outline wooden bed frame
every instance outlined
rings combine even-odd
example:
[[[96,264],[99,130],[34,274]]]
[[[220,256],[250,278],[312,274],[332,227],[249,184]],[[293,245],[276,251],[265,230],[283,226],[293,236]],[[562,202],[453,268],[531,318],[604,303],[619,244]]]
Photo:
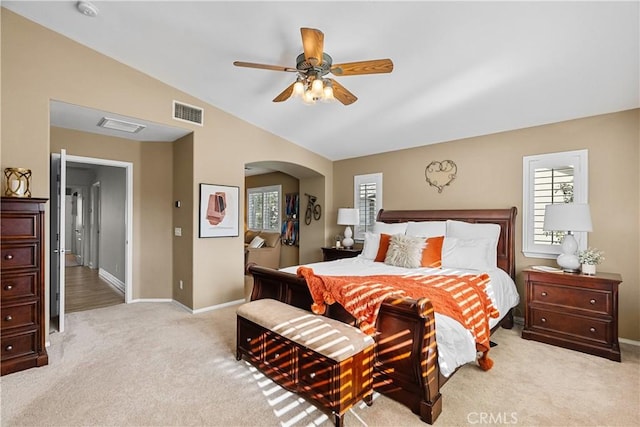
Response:
[[[441,375],[438,367],[434,312],[431,302],[426,298],[418,300],[407,298],[396,299],[387,298],[380,309],[376,325],[376,344],[374,376],[374,386],[375,390],[407,406],[425,422],[433,424],[443,409],[440,389],[447,379]],[[497,250],[497,265],[515,279],[515,227],[516,207],[508,209],[452,210],[428,210],[380,211],[376,220],[388,223],[412,221],[438,221],[450,219],[476,223],[495,223],[501,227]],[[271,298],[310,311],[312,300],[305,279],[292,274],[250,264],[248,271],[253,275],[254,283],[251,299]],[[337,303],[327,306],[326,316],[351,324],[356,320]],[[508,328],[513,327],[513,315],[510,311],[493,330],[501,326]]]

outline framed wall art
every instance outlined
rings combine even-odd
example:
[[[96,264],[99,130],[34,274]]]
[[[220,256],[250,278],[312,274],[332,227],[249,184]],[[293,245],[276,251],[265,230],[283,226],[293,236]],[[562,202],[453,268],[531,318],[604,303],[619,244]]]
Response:
[[[200,184],[200,195],[199,238],[218,237],[235,237],[239,235],[239,187],[235,186],[230,186],[206,184]]]

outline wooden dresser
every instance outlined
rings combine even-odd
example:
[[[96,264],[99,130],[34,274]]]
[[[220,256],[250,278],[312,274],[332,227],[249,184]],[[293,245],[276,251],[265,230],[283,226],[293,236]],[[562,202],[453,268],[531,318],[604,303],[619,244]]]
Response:
[[[526,296],[525,325],[521,337],[604,357],[616,361],[621,361],[621,356],[618,338],[618,286],[622,281],[621,275],[613,273],[599,273],[593,276],[579,274],[544,272],[526,268],[523,272],[525,278]]]
[[[2,198],[1,203],[1,359],[1,375],[48,364],[48,357],[45,347],[44,281],[44,210],[47,199],[27,198]]]

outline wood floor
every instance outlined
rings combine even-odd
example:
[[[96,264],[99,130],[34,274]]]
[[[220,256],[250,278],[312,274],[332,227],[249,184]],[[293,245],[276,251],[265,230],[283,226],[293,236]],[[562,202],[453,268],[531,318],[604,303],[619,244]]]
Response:
[[[124,303],[124,295],[98,276],[98,270],[83,266],[65,267],[65,313],[89,310]]]

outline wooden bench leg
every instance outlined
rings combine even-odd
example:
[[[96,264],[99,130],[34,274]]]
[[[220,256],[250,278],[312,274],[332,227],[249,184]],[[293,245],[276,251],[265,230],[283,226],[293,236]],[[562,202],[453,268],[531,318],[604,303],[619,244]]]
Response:
[[[334,415],[334,421],[335,427],[343,427],[343,415],[335,414]]]
[[[367,406],[372,406],[373,402],[373,393],[371,393],[369,394],[363,398],[363,400]]]

